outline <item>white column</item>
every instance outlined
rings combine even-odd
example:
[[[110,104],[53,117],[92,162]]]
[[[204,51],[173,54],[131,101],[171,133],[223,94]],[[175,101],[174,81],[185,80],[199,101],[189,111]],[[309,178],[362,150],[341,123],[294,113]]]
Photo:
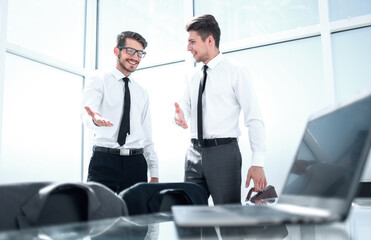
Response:
[[[322,47],[323,63],[324,81],[327,95],[326,104],[330,105],[334,103],[336,99],[335,92],[335,86],[333,70],[332,50],[331,43],[331,35],[329,15],[329,9],[328,0],[318,0],[319,12],[320,21],[321,41]]]
[[[5,67],[6,45],[7,22],[7,18],[8,0],[1,0],[0,3],[0,168],[1,166],[2,158],[1,160],[2,152],[2,133],[3,115],[4,93],[4,89]]]
[[[97,54],[97,29],[98,19],[97,13],[98,7],[97,0],[86,0],[86,18],[85,31],[85,57],[84,55],[85,64],[84,69],[85,67],[84,83],[86,77],[89,72],[94,70],[96,66],[97,60],[96,58]],[[93,133],[82,127],[82,155],[81,157],[82,161],[81,170],[82,168],[81,177],[82,182],[86,181],[88,168],[91,154],[92,154],[92,146],[90,141],[93,137]]]

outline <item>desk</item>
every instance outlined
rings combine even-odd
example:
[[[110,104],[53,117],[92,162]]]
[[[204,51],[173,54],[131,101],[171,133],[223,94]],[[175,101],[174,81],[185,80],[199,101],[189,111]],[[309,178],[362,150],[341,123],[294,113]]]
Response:
[[[359,240],[366,239],[370,239],[371,233],[371,207],[360,207],[353,204],[350,214],[345,222],[329,224],[315,225],[288,225],[257,227],[232,227],[224,228],[220,227],[202,228],[178,228],[173,221],[170,213],[166,214],[156,213],[158,214],[141,215],[129,217],[125,217],[80,223],[29,229],[21,231],[0,232],[0,240],[11,239],[17,240],[66,239],[76,239],[91,240],[102,239],[106,240],[125,239],[167,240],[178,239],[262,239],[321,239],[330,240],[355,239]]]

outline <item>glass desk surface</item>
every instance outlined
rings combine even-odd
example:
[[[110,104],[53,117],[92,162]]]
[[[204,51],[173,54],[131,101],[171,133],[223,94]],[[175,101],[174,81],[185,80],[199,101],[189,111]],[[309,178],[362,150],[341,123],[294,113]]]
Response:
[[[363,206],[353,205],[346,221],[337,223],[316,225],[308,224],[247,227],[217,227],[195,228],[185,228],[177,227],[172,218],[171,213],[160,213],[110,219],[80,223],[68,224],[56,226],[43,227],[17,231],[0,232],[0,240],[8,239],[21,240],[25,239],[29,240],[56,239],[81,239],[85,240],[102,239],[108,240],[123,239],[144,239],[148,240],[167,239],[243,239],[335,239],[339,240],[346,239],[370,239],[371,231],[371,207]]]

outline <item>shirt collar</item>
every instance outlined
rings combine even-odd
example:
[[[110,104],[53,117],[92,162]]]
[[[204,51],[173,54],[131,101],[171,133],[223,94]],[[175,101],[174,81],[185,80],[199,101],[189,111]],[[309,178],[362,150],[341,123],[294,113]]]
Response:
[[[112,74],[115,79],[119,81],[120,80],[125,77],[126,77],[125,75],[116,68],[115,67],[112,71]],[[128,76],[130,82],[131,81],[132,81],[131,75]]]
[[[206,64],[210,69],[213,69],[214,68],[224,59],[224,55],[220,52],[220,53]]]

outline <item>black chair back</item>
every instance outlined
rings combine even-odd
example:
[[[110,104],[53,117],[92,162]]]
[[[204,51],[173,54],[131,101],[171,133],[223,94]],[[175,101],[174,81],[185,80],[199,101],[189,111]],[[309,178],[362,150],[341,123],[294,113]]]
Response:
[[[24,183],[0,184],[0,231],[5,230],[14,230],[35,227],[84,221],[118,217],[127,215],[127,210],[125,202],[108,188],[98,183],[62,183],[40,182]]]
[[[79,189],[72,188],[61,191],[52,192],[45,203],[40,213],[38,220],[38,225],[44,226],[74,222],[82,222],[88,220],[88,216],[87,205],[88,199],[86,193]]]
[[[198,184],[185,182],[183,183],[138,183],[131,187],[122,191],[119,195],[125,202],[127,206],[129,215],[134,215],[151,213],[162,212],[167,212],[171,211],[171,206],[176,205],[208,205],[208,196],[204,188]]]

